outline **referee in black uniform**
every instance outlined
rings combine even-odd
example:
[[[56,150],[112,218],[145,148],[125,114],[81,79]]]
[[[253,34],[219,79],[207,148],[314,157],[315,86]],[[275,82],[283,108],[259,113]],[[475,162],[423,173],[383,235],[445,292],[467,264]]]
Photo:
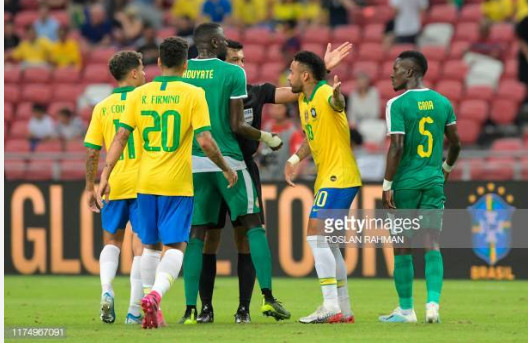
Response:
[[[212,304],[212,298],[216,273],[216,254],[220,242],[221,230],[225,225],[226,217],[228,213],[227,205],[220,211],[216,229],[207,230],[203,253],[203,265],[199,288],[202,305],[201,312],[197,319],[198,323],[214,323],[214,314]],[[298,94],[293,94],[290,87],[278,87],[269,83],[255,85],[247,84],[248,97],[244,99],[244,114],[246,122],[255,128],[261,131],[262,112],[265,103],[278,104],[286,104],[298,101]],[[234,230],[234,238],[238,253],[238,262],[237,269],[239,281],[239,306],[235,315],[235,323],[247,323],[251,322],[249,307],[255,281],[255,272],[250,255],[249,244],[243,230]],[[257,189],[261,220],[264,225],[264,219],[262,195],[260,176],[258,167],[253,157],[258,150],[259,142],[238,137],[239,144],[249,173]],[[329,44],[325,57],[325,61],[328,69],[337,66],[349,53],[352,47],[350,43],[346,43],[331,52]],[[220,56],[227,62],[244,67],[244,54],[242,44],[228,39],[228,46],[226,56]],[[235,228],[241,225],[236,221],[231,223]]]

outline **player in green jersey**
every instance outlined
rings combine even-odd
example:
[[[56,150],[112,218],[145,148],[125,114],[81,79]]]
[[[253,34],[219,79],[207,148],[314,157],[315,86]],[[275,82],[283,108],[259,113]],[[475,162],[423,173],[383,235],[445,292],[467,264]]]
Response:
[[[271,255],[266,235],[259,214],[258,198],[255,186],[248,172],[235,134],[251,140],[260,140],[275,150],[282,146],[282,142],[278,136],[254,128],[245,122],[243,111],[243,100],[247,95],[245,71],[238,66],[219,60],[216,56],[226,53],[227,41],[220,25],[213,23],[200,24],[195,30],[193,38],[199,53],[198,59],[189,60],[187,70],[182,77],[184,81],[204,89],[209,109],[212,134],[227,162],[238,174],[240,181],[233,188],[228,188],[219,169],[206,158],[197,145],[193,146],[193,177],[195,188],[195,202],[190,239],[185,254],[184,265],[185,294],[187,307],[180,324],[196,324],[196,307],[202,264],[202,251],[207,230],[216,227],[223,202],[227,205],[232,219],[240,222],[248,239],[251,257],[264,298],[261,310],[265,315],[273,317],[278,320],[290,318],[290,313],[272,296],[271,281]]]
[[[382,199],[384,209],[444,209],[444,184],[455,163],[461,148],[456,126],[456,118],[451,104],[447,98],[423,85],[423,78],[427,71],[427,59],[418,51],[406,51],[401,53],[395,61],[391,77],[394,91],[407,90],[403,93],[387,102],[386,119],[391,141],[387,156],[387,161]],[[414,274],[411,248],[394,248],[394,280],[399,299],[399,305],[391,314],[379,317],[381,322],[417,322],[413,307],[412,287]],[[443,271],[443,264],[437,235],[433,235],[432,241],[426,249],[425,260],[425,274],[427,289],[426,322],[433,323],[439,322],[439,300],[442,287]],[[444,135],[449,145],[447,159],[442,164]]]

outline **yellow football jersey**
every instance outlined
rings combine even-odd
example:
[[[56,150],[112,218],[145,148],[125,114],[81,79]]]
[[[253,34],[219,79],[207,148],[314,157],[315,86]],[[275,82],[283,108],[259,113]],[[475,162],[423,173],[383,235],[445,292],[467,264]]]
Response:
[[[176,76],[158,76],[153,81],[135,89],[129,96],[126,112],[120,122],[120,126],[132,131],[137,128],[140,139],[139,147],[142,152],[142,157],[140,161],[137,188],[137,193],[170,196],[193,196],[192,162],[191,153],[194,134],[211,129],[208,106],[203,89],[183,82],[181,78]]]
[[[329,102],[334,90],[324,80],[317,84],[310,98],[306,98],[302,92],[299,98],[299,111],[301,118],[301,123],[311,150],[317,169],[317,178],[315,184],[315,193],[321,188],[345,188],[361,186],[361,177],[350,144],[350,133],[346,113],[334,111]]]
[[[108,151],[119,126],[118,125],[128,103],[128,98],[135,87],[121,87],[114,89],[112,94],[103,100],[94,107],[91,120],[85,137],[84,144],[87,147],[100,150],[104,144],[107,151]],[[120,159],[116,164],[109,180],[111,190],[109,200],[127,199],[136,198],[136,188],[139,160],[141,155],[138,132],[134,131],[129,138],[127,145]]]

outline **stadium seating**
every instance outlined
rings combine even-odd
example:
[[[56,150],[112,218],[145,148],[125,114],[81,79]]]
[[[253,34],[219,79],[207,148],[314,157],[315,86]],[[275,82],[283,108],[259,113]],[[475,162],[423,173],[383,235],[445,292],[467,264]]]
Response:
[[[493,142],[491,146],[491,151],[519,151],[524,149],[523,143],[521,139],[519,138],[501,138],[503,139],[498,139]]]
[[[493,101],[491,109],[491,113],[490,118],[494,123],[499,124],[511,124],[515,119],[517,115],[518,111],[518,106],[514,101],[501,99],[500,98]]]
[[[54,162],[50,160],[33,160],[28,163],[26,172],[25,179],[32,181],[43,181],[52,180],[54,175]]]
[[[52,90],[48,85],[44,84],[35,84],[26,84],[22,89],[21,100],[44,104],[48,104],[51,100]]]
[[[499,85],[497,92],[497,97],[501,99],[506,99],[511,100],[517,103],[517,104],[524,100],[526,93],[526,86],[519,82],[515,80],[503,80]]]
[[[28,137],[29,133],[28,128],[28,124],[27,120],[18,120],[13,123],[9,131],[9,138],[12,139],[14,138],[19,139],[25,139]]]
[[[26,83],[48,83],[51,79],[51,70],[48,68],[37,67],[39,68],[32,67],[34,68],[29,68],[25,70],[24,69],[23,77],[23,81]]]
[[[443,65],[442,77],[444,80],[448,80],[463,81],[465,78],[469,69],[465,62],[458,60],[448,60]]]
[[[489,107],[487,102],[483,100],[466,100],[461,102],[458,111],[459,118],[470,119],[482,124],[485,122],[488,117],[489,111]]]
[[[271,33],[267,28],[259,27],[253,27],[247,29],[244,33],[244,44],[253,44],[263,46],[265,47],[273,42],[273,37]]]
[[[469,86],[471,87],[466,87],[465,94],[464,96],[466,100],[482,100],[487,102],[491,100],[495,94],[495,93],[494,89],[488,86]]]
[[[61,83],[75,83],[79,81],[81,74],[79,70],[75,68],[70,67],[66,67],[64,68],[58,68],[54,70],[52,78],[54,82],[58,84]]]
[[[11,160],[7,159],[6,161],[5,159],[5,176],[8,181],[24,179],[26,178],[26,162],[22,160]]]
[[[354,44],[358,44],[361,40],[361,31],[359,27],[354,25],[347,25],[345,26],[339,26],[333,30],[332,41],[336,43],[342,43],[348,41]]]
[[[6,152],[11,153],[24,153],[29,152],[30,148],[29,141],[26,139],[11,139],[6,143],[5,150]],[[7,159],[6,162],[8,161]]]
[[[526,96],[526,87],[517,81],[517,53],[519,48],[514,36],[514,26],[508,22],[492,24],[490,39],[505,45],[504,66],[499,66],[479,63],[469,68],[462,60],[469,47],[479,36],[479,24],[482,18],[481,0],[466,0],[459,13],[446,0],[429,0],[430,8],[424,18],[424,29],[418,45],[428,60],[429,68],[424,80],[426,85],[447,96],[456,110],[459,133],[464,145],[484,143],[487,139],[478,140],[483,127],[490,121],[499,126],[514,124],[519,108]],[[48,113],[55,117],[62,107],[74,109],[85,123],[89,121],[94,104],[107,95],[114,82],[108,70],[107,61],[117,49],[110,47],[89,48],[78,31],[72,31],[71,36],[78,40],[83,50],[83,68],[28,68],[24,70],[15,65],[6,64],[4,74],[4,115],[5,151],[9,153],[30,153],[27,138],[27,125],[32,113],[33,102],[48,105]],[[386,51],[382,45],[386,21],[393,15],[387,0],[370,0],[367,7],[355,12],[353,24],[332,28],[308,28],[301,32],[302,47],[323,56],[327,42],[332,42],[334,48],[347,40],[354,44],[353,51],[343,64],[336,68],[328,77],[338,75],[342,83],[342,91],[347,96],[355,86],[355,73],[362,71],[370,75],[380,94],[382,109],[387,99],[395,96],[390,80],[394,59],[401,51],[416,47],[407,44],[396,45]],[[226,36],[244,43],[247,63],[245,67],[249,83],[270,82],[276,83],[287,65],[280,46],[286,39],[282,32],[275,33],[264,27],[237,28],[225,27]],[[84,170],[79,160],[37,161],[30,156],[29,162],[14,159],[6,161],[6,179],[23,178],[48,180],[57,177],[64,179],[82,179]],[[521,176],[528,180],[528,157],[521,155],[517,160],[493,158],[467,161],[468,171],[458,168],[452,174],[453,179],[463,178],[487,179],[495,177],[500,180]],[[20,0],[20,12],[13,16],[16,31],[23,36],[24,25],[32,23],[38,14],[38,0]],[[507,154],[528,151],[528,130],[523,141],[517,138],[498,140],[491,144],[491,150]],[[37,147],[37,153],[52,154],[63,149],[72,155],[83,154],[85,149],[81,141],[63,145],[58,142],[46,142]],[[62,25],[67,24],[70,17],[62,5],[51,13]],[[144,68],[149,81],[161,72],[155,64]],[[175,35],[174,27],[169,25],[157,31],[159,38]],[[5,19],[9,19],[10,13],[4,12]],[[41,170],[43,176],[35,176]]]
[[[479,122],[472,119],[457,119],[457,126],[460,138],[462,144],[474,144],[476,143],[480,133],[481,127]]]
[[[21,73],[22,75],[20,68],[16,67],[9,67],[4,70],[4,82],[7,83],[17,83],[19,82],[21,78]]]
[[[261,45],[251,44],[253,45],[245,45],[244,48],[245,60],[248,62],[254,63],[258,64],[264,62],[266,59],[265,48]]]
[[[35,151],[36,153],[53,152],[59,152],[63,151],[63,147],[62,142],[57,140],[52,140],[54,141],[49,141],[41,142],[37,145]]]
[[[331,31],[329,27],[318,27],[316,28],[307,28],[303,33],[301,37],[302,43],[326,44],[331,41]]]
[[[437,83],[436,88],[437,91],[445,96],[450,100],[458,103],[462,99],[463,93],[462,95],[463,86],[460,81],[452,80],[442,80]]]
[[[17,120],[28,120],[30,119],[32,115],[32,111],[33,103],[31,102],[22,102],[18,104],[16,111],[16,116],[15,116]]]
[[[457,19],[457,14],[456,9],[453,5],[450,4],[446,5],[441,5],[433,6],[430,10],[426,19],[428,23],[448,23],[453,24]]]
[[[62,160],[60,164],[61,175],[60,176],[62,180],[75,180],[84,179],[85,175],[86,166],[85,168],[85,162],[81,160]]]

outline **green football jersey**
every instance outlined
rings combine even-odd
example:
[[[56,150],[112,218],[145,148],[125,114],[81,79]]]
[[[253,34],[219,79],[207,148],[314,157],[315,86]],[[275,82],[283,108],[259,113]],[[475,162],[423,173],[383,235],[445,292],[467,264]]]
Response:
[[[216,58],[209,59],[192,59],[188,61],[188,67],[183,76],[184,81],[204,89],[209,111],[213,137],[216,141],[223,155],[240,161],[244,159],[237,140],[231,129],[230,122],[230,99],[247,98],[246,76],[244,70],[238,66],[224,62]],[[192,155],[196,156],[206,157],[195,139],[193,143]]]
[[[443,183],[444,179],[442,170],[443,156],[443,147],[445,127],[456,123],[456,118],[451,104],[448,99],[435,91],[428,89],[415,89],[409,90],[387,102],[386,117],[388,134],[404,134],[404,149],[402,158],[393,181],[392,189],[424,189],[436,184]]]

